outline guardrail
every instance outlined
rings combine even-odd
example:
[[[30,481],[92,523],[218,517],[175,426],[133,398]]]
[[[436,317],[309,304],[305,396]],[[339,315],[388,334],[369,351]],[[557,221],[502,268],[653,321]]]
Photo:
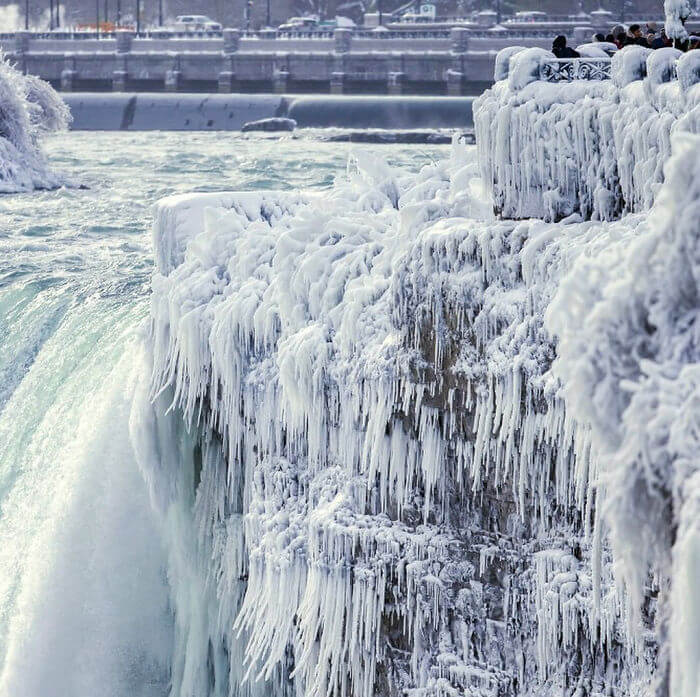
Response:
[[[573,59],[556,59],[543,63],[540,70],[540,79],[549,82],[570,82],[576,80],[607,80],[611,78],[611,58],[575,58]]]

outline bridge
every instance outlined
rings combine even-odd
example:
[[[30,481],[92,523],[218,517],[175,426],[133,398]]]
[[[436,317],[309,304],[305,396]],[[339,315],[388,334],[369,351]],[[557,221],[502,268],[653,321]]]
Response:
[[[514,44],[549,48],[554,33],[565,33],[572,44],[588,41],[595,28],[591,25],[575,26],[571,23],[551,27],[460,26],[429,28],[399,28],[378,32],[345,29],[280,35],[276,31],[246,32],[228,28],[217,34],[183,35],[162,31],[142,32],[121,31],[105,34],[66,32],[0,34],[0,47],[20,71],[38,75],[63,91],[108,91],[257,92],[286,93],[476,95],[492,82],[495,57],[500,49]]]

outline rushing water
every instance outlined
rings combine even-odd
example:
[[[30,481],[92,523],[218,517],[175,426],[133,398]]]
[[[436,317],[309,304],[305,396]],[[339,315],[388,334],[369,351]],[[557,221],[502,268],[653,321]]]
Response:
[[[350,151],[366,149],[383,154],[392,164],[413,169],[446,153],[446,146],[352,145],[321,142],[312,138],[252,138],[228,134],[156,133],[72,133],[52,138],[47,145],[52,162],[90,188],[0,197],[0,697],[148,697],[167,694],[172,631],[159,535],[129,441],[128,426],[131,398],[141,371],[141,332],[147,312],[152,258],[149,233],[151,204],[170,193],[200,190],[306,188],[327,186],[344,171]]]

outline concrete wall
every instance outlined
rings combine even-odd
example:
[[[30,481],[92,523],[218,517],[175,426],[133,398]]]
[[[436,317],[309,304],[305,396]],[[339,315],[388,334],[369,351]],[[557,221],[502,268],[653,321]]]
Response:
[[[314,96],[243,95],[143,94],[124,93],[112,94],[73,93],[63,96],[73,113],[73,130],[239,130],[246,122],[275,117],[292,117],[300,128],[389,128],[393,129],[446,128],[472,129],[472,98],[466,97],[382,97]]]

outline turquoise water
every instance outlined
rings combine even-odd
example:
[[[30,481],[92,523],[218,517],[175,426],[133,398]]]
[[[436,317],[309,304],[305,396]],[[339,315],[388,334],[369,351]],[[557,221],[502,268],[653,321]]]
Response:
[[[167,694],[172,629],[163,570],[165,559],[145,488],[135,464],[128,433],[131,398],[140,378],[143,359],[141,333],[147,315],[152,259],[150,232],[152,204],[164,195],[191,191],[314,188],[330,186],[336,176],[343,176],[350,152],[365,150],[383,154],[396,167],[414,169],[447,153],[447,146],[357,145],[320,142],[312,138],[249,137],[214,133],[73,133],[53,137],[46,145],[53,164],[87,187],[0,197],[0,697],[148,697]]]

